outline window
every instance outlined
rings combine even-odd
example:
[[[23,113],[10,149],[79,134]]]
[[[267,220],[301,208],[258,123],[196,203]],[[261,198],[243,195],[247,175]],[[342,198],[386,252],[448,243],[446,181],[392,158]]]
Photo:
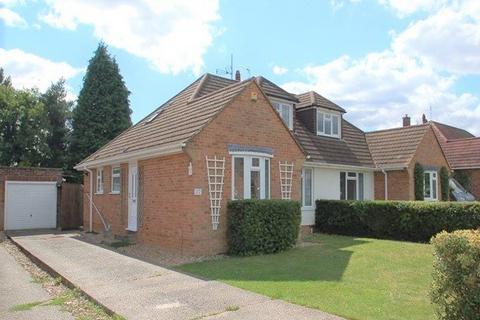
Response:
[[[348,172],[340,172],[340,200],[364,200],[364,173]]]
[[[112,171],[111,188],[111,193],[120,193],[121,183],[121,171],[120,167],[112,167]]]
[[[268,199],[270,196],[270,159],[265,157],[257,156],[234,156],[232,162],[233,166],[232,173],[232,199]]]
[[[437,172],[435,171],[425,171],[424,174],[424,199],[428,201],[433,201],[438,200],[437,183]]]
[[[96,193],[100,194],[103,193],[103,180],[104,182],[103,175],[103,168],[98,168],[96,171]]]
[[[313,205],[313,168],[304,168],[302,174],[302,206],[305,207],[312,207]]]
[[[340,137],[340,120],[341,118],[339,114],[330,113],[317,109],[317,135],[321,135],[335,137]]]
[[[277,102],[273,102],[272,104],[275,109],[280,115],[282,119],[291,131],[293,128],[293,105],[291,104]]]

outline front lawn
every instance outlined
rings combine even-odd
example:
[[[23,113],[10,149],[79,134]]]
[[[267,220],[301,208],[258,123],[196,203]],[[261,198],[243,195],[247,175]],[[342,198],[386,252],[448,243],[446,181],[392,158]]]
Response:
[[[278,254],[239,258],[229,258],[179,266],[179,270],[207,278],[222,281],[229,284],[275,298],[318,309],[352,319],[434,319],[433,310],[428,297],[432,268],[432,250],[431,245],[330,235],[322,235],[313,236],[313,244]]]

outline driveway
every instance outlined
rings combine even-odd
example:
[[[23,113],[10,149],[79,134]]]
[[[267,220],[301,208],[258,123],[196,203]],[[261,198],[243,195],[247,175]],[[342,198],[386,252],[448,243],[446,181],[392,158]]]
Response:
[[[36,319],[69,320],[74,319],[69,313],[61,311],[58,306],[44,305],[31,307],[26,304],[45,302],[53,298],[38,284],[34,283],[30,275],[5,249],[0,242],[0,319],[12,319],[10,320],[23,319],[27,320]],[[18,311],[11,310],[16,308]]]
[[[332,320],[341,318],[318,311],[277,300],[227,285],[220,282],[203,280],[129,257],[117,253],[76,239],[76,233],[65,233],[61,234],[21,235],[13,236],[12,240],[104,306],[128,319],[166,319],[170,320],[197,319],[279,319],[293,319],[300,320],[307,319]]]

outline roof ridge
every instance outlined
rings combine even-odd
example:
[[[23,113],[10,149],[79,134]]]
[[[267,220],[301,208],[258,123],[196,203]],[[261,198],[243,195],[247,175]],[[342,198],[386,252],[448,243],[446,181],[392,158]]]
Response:
[[[206,98],[210,98],[212,96],[216,94],[218,94],[226,90],[238,85],[245,84],[253,79],[251,78],[249,78],[239,82],[234,82],[226,86],[214,91],[208,93],[199,97],[189,100],[188,101],[187,103],[191,103],[195,102],[200,101]]]
[[[188,100],[189,101],[190,101],[196,98],[200,91],[203,86],[207,80],[208,76],[209,78],[209,73],[205,73],[202,77],[194,92],[193,92],[191,96]]]
[[[365,132],[365,134],[372,134],[384,132],[391,131],[399,130],[397,131],[413,128],[426,127],[429,125],[427,124],[418,124],[416,125],[411,125],[403,127],[399,127],[383,129],[372,131]]]

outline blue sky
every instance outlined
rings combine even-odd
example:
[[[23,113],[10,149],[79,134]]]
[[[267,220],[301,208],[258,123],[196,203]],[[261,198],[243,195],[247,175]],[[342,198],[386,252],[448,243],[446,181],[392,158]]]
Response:
[[[240,70],[243,76],[263,75],[295,94],[312,89],[348,109],[345,117],[366,131],[400,125],[403,113],[411,114],[414,123],[419,121],[423,112],[435,120],[466,128],[480,135],[480,1],[417,0],[405,1],[398,0],[290,1],[223,1],[85,0],[81,1],[69,0],[0,0],[0,64],[12,77],[16,87],[37,87],[42,91],[61,76],[67,79],[71,99],[75,98],[81,88],[84,71],[99,41],[103,39],[117,60],[131,95],[132,118],[135,123],[206,71],[213,73],[230,65],[230,55],[234,54],[234,68]]]

